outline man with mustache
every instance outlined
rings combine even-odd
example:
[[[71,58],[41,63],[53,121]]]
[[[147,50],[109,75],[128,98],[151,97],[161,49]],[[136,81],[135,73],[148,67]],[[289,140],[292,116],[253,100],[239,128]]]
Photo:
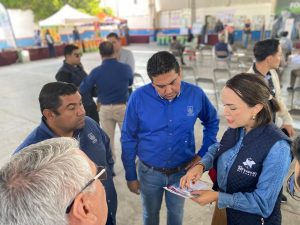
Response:
[[[113,167],[114,163],[109,145],[109,138],[96,122],[90,118],[85,116],[85,111],[82,103],[82,99],[77,89],[73,84],[62,82],[52,82],[44,85],[39,95],[39,100],[42,117],[41,124],[33,130],[15,152],[17,152],[29,145],[48,139],[56,137],[73,137],[79,141],[80,149],[98,166],[102,166],[106,167],[107,175],[107,179],[103,183],[105,188],[108,207],[108,213],[107,224],[116,224],[115,219],[117,207],[117,196],[112,176]]]

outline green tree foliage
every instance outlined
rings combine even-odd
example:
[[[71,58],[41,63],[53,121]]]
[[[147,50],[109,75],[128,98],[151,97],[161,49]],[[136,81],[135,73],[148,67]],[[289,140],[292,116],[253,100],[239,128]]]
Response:
[[[13,9],[22,9],[24,10],[29,9],[33,11],[35,20],[36,21],[42,20],[48,17],[56,12],[62,7],[66,4],[68,4],[73,7],[83,12],[93,15],[95,15],[101,11],[101,9],[99,5],[100,1],[101,0],[44,0],[46,1],[40,0],[1,0],[1,2],[6,8]],[[110,12],[112,12],[111,9]]]

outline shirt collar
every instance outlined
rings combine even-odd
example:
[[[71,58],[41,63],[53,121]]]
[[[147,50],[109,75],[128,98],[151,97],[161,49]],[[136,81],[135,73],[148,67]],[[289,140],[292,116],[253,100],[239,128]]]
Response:
[[[266,77],[258,71],[256,67],[256,65],[257,64],[253,63],[253,69],[254,73],[264,77]],[[267,76],[271,76],[271,74],[269,70],[266,75]]]

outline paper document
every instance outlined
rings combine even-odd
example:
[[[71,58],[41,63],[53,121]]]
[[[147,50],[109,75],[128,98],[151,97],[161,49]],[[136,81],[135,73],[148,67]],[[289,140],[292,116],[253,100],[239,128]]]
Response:
[[[210,185],[206,182],[200,180],[191,185],[190,188],[180,188],[180,184],[179,183],[175,183],[175,184],[164,187],[164,189],[168,190],[169,191],[174,194],[178,195],[185,198],[189,198],[198,197],[193,195],[192,196],[191,192],[197,190],[209,190],[211,189]]]

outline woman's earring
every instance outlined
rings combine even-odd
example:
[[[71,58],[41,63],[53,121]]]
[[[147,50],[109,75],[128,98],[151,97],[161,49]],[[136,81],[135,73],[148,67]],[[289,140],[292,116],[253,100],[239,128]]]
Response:
[[[255,120],[256,116],[254,114],[252,117],[252,120]]]

